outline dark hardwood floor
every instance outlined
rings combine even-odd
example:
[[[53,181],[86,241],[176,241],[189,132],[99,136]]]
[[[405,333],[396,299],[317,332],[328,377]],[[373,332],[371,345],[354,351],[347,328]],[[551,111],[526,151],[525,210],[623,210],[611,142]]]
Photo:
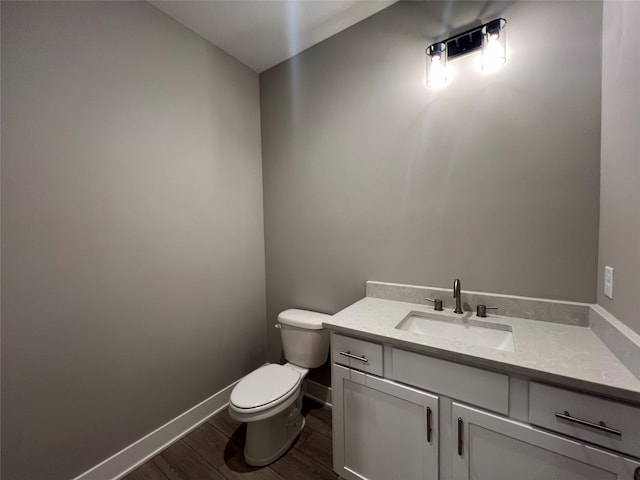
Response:
[[[269,466],[263,467],[252,467],[247,465],[243,456],[243,448],[246,425],[231,419],[227,408],[141,466],[126,476],[123,480],[282,480],[334,480],[339,478],[332,470],[331,410],[306,398],[303,403],[303,413],[306,419],[306,426],[294,444],[285,455]]]

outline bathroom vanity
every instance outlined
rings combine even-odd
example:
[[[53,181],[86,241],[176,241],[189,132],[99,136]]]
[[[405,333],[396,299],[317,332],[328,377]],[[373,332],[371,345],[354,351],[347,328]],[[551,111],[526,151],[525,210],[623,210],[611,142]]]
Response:
[[[439,479],[518,480],[560,479],[564,480],[607,479],[640,480],[640,379],[603,343],[588,322],[596,323],[590,306],[581,304],[545,305],[518,304],[512,298],[500,297],[511,305],[504,310],[523,308],[521,315],[535,316],[537,307],[556,312],[556,321],[494,315],[481,319],[472,314],[456,315],[449,310],[435,312],[428,305],[396,300],[424,298],[421,287],[393,286],[368,282],[368,292],[379,292],[378,285],[384,285],[387,298],[366,297],[323,323],[331,332],[334,470],[344,479],[397,480]],[[627,361],[635,361],[637,352],[629,351],[624,356]]]

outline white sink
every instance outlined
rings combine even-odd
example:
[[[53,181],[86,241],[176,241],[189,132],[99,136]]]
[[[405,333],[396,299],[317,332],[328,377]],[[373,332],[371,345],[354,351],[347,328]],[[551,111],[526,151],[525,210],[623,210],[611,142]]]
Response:
[[[412,311],[394,328],[413,333],[443,339],[451,340],[472,345],[476,345],[499,350],[515,352],[515,348],[511,326],[472,319],[465,317],[459,317]]]

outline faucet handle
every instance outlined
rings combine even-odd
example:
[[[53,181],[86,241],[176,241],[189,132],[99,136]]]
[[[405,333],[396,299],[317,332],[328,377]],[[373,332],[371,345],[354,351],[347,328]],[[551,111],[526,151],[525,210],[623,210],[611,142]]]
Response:
[[[425,298],[425,300],[429,301],[434,303],[434,310],[437,311],[443,311],[443,304],[441,299],[435,299]]]
[[[496,310],[499,308],[497,307],[487,307],[486,305],[480,304],[478,306],[477,304],[476,314],[478,317],[482,317],[483,318],[487,316],[487,310]]]

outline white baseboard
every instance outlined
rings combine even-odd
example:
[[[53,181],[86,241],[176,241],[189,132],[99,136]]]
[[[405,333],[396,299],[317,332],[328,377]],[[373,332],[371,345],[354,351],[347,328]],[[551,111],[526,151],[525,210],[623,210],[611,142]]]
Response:
[[[305,395],[313,400],[328,406],[332,406],[332,390],[331,388],[311,380],[307,380],[307,389]]]
[[[182,437],[202,424],[209,418],[227,407],[232,388],[237,384],[238,380],[145,436],[72,480],[117,480],[123,477]],[[307,379],[307,390],[305,395],[318,402],[330,406],[332,401],[332,388]]]
[[[231,392],[237,381],[213,395],[117,453],[102,462],[74,479],[75,480],[116,480],[121,478],[203,423],[210,417],[220,411],[228,405],[229,397]]]

